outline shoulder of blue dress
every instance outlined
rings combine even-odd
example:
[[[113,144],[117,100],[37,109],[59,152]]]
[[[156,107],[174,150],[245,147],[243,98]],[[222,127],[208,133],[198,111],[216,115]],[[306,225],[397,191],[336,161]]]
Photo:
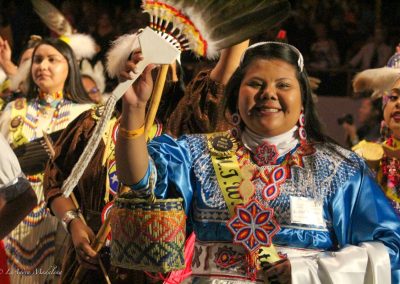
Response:
[[[362,171],[363,169],[367,167],[364,160],[352,151],[344,148],[336,144],[328,143],[315,143],[314,146],[316,150],[315,154],[318,158],[334,164],[338,167],[342,168],[346,168],[350,167],[354,170]]]

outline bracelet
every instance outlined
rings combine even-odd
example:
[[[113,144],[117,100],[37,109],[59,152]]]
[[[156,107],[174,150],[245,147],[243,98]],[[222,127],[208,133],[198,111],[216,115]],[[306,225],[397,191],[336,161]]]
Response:
[[[143,126],[137,129],[132,130],[128,130],[120,126],[118,132],[121,137],[126,139],[131,140],[135,139],[144,134],[144,132],[145,128],[143,124]]]
[[[62,226],[63,226],[67,233],[71,233],[69,231],[69,226],[72,221],[77,218],[80,218],[80,211],[78,210],[70,210],[66,212],[65,213],[61,221]]]

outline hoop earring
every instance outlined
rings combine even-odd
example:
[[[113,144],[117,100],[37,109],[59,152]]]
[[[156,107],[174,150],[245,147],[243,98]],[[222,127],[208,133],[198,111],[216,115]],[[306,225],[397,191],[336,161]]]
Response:
[[[240,136],[240,130],[241,118],[238,112],[234,112],[236,113],[233,113],[231,119],[232,119],[232,123],[234,126],[231,131],[231,133],[235,138],[239,138]]]
[[[305,128],[305,116],[303,112],[301,112],[299,118],[299,125],[298,132],[301,144],[306,144],[307,142],[307,134]]]

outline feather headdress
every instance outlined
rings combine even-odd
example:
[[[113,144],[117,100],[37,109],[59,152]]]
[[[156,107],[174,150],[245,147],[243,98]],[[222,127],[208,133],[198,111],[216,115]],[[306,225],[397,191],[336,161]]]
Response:
[[[71,46],[78,60],[85,58],[92,58],[96,53],[96,44],[93,38],[89,35],[85,34],[75,33],[73,27],[61,12],[49,2],[45,0],[31,0],[33,7],[35,11],[46,25],[49,29],[56,33],[61,39]]]
[[[290,5],[288,1],[276,0],[259,0],[255,1],[249,0],[245,1],[241,0],[220,1],[218,0],[205,1],[197,0],[192,1],[176,0],[143,0],[142,3],[143,10],[150,15],[150,27],[165,34],[170,35],[173,41],[180,46],[184,50],[190,49],[196,54],[200,56],[205,56],[209,58],[214,58],[218,55],[218,51],[264,32],[286,18],[290,9]]]
[[[371,96],[372,99],[377,99],[382,97],[385,93],[391,89],[393,85],[400,77],[400,70],[398,69],[386,67],[381,67],[383,68],[368,69],[361,72],[356,75],[353,80],[353,89],[355,93],[366,91],[371,91],[373,92]]]
[[[196,0],[192,1],[178,0],[142,0],[142,7],[144,12],[149,14],[150,18],[149,26],[181,51],[190,50],[196,55],[213,59],[218,56],[218,51],[255,36],[263,32],[282,21],[288,16],[290,9],[289,1],[283,0],[256,0],[204,1]],[[120,62],[125,62],[133,48],[133,43],[138,48],[137,42],[134,35],[124,35],[115,41],[107,56],[107,72],[112,77],[117,77],[124,65]]]
[[[393,56],[388,60],[386,67],[381,68],[369,69],[363,71],[359,73],[354,77],[353,82],[353,88],[354,92],[372,91],[371,99],[375,99],[383,97],[383,104],[386,104],[385,94],[390,90],[394,84],[400,77],[400,51],[398,47],[397,50]]]

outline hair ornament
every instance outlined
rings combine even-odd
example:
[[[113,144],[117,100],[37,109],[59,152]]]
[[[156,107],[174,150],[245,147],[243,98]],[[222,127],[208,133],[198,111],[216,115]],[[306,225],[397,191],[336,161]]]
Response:
[[[301,73],[304,69],[304,61],[303,57],[301,53],[297,48],[292,45],[283,42],[273,41],[267,41],[265,42],[259,42],[249,46],[242,55],[240,62],[242,65],[244,57],[247,51],[256,47],[269,44],[274,44],[284,46],[286,46],[293,50],[297,53],[299,57],[297,63]]]

